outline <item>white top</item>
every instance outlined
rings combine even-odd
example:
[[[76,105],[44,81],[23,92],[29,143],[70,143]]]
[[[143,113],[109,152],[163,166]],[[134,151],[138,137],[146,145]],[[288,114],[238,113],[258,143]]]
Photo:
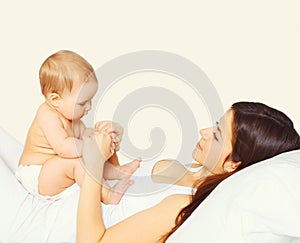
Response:
[[[191,187],[187,187],[167,184],[153,183],[150,176],[133,176],[134,181],[134,185],[131,186],[123,197],[118,205],[106,205],[102,204],[104,222],[107,227],[111,226],[136,213],[156,205],[162,201],[162,200],[171,195],[178,194],[191,195],[194,191]]]

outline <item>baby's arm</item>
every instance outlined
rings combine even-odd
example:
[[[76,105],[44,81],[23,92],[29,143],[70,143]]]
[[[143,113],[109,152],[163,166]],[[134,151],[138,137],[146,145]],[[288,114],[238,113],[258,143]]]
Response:
[[[95,129],[86,127],[82,121],[80,121],[80,139],[82,140],[86,137],[94,134],[95,133]]]
[[[54,150],[60,157],[65,158],[77,158],[81,157],[82,153],[82,140],[68,135],[60,118],[55,115],[51,113],[40,115],[39,124],[47,140]]]

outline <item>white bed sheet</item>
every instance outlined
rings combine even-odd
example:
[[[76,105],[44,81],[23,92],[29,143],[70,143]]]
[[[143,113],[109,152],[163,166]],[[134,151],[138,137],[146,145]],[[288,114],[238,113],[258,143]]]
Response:
[[[26,191],[23,187],[16,179],[14,175],[23,146],[4,130],[0,127],[0,183],[1,187],[0,192],[1,197],[0,204],[0,242],[5,242],[9,243],[14,242],[31,243],[40,242],[51,242],[55,243],[64,242],[75,242],[76,220],[76,216],[79,194],[79,187],[74,184],[74,193],[63,200],[52,202],[47,202],[32,195]]]
[[[1,217],[0,225],[0,242],[20,242],[24,243],[47,242],[75,242],[76,220],[76,216],[79,194],[79,190],[63,200],[52,202],[47,202],[36,197],[28,193],[16,179],[9,169],[4,165],[3,161],[0,161],[0,171],[1,183],[6,182],[1,187],[0,213]]]
[[[300,150],[283,154],[269,160],[250,167],[238,173],[221,183],[207,199],[197,208],[193,214],[170,238],[167,242],[174,243],[180,242],[227,243],[241,243],[245,242],[262,243],[273,243],[300,242]],[[17,166],[18,159],[22,149],[22,145],[0,127],[0,193],[1,197],[0,204],[0,242],[22,242],[26,243],[45,242],[75,242],[76,216],[79,194],[79,188],[71,195],[63,200],[52,202],[46,202],[29,194],[16,179],[13,173]]]

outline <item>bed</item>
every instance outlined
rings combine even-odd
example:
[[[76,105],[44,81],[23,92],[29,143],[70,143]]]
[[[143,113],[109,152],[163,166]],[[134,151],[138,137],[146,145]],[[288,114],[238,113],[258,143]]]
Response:
[[[291,151],[249,167],[222,182],[214,191],[196,210],[190,218],[169,238],[168,242],[205,242],[209,243],[220,242],[240,243],[244,242],[267,243],[300,242],[300,151]],[[79,187],[74,184],[74,192],[65,199],[51,202],[37,198],[28,193],[16,179],[14,174],[23,146],[8,133],[0,127],[0,172],[1,188],[0,213],[1,217],[0,224],[0,242],[53,242],[57,243],[64,242],[75,242],[76,218],[77,205],[79,196]]]

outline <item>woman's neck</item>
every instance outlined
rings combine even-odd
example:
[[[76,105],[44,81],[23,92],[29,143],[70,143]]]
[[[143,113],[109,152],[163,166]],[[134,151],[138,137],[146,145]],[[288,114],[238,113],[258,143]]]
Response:
[[[195,187],[196,184],[202,179],[212,174],[204,167],[200,168],[197,172],[194,172],[189,170],[181,164],[179,162],[171,160],[163,160],[158,162],[157,162],[153,168],[152,173],[152,180],[157,183],[161,183],[172,184],[189,187]]]

